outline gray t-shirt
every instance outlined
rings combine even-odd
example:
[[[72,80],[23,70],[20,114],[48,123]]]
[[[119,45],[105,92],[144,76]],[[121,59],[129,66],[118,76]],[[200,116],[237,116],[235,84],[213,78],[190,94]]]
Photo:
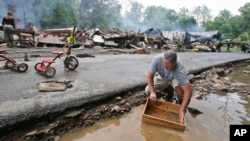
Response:
[[[180,62],[181,61],[177,61],[177,64],[174,70],[171,71],[166,69],[164,65],[163,60],[164,54],[160,54],[156,56],[155,56],[152,61],[150,65],[149,71],[153,73],[154,74],[158,73],[163,79],[167,80],[171,80],[176,79],[178,80],[180,85],[186,84],[190,82],[189,81],[187,77],[187,72],[185,68]]]

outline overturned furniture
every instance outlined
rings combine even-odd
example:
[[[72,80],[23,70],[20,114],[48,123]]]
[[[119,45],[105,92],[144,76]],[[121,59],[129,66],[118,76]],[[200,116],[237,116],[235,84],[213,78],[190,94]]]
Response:
[[[156,100],[155,102],[152,101],[148,98],[144,109],[142,117],[142,121],[151,123],[163,126],[169,127],[180,130],[185,130],[186,125],[186,121],[184,124],[180,124],[178,121],[178,117],[180,106],[180,105],[165,101],[160,100]]]
[[[26,47],[34,47],[35,32],[31,30],[18,29],[14,29],[10,31],[10,35],[11,43],[13,46]]]

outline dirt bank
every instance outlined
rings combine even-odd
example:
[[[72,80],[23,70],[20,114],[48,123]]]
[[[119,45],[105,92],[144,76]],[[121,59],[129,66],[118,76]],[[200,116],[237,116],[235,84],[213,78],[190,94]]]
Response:
[[[84,105],[75,109],[71,109],[65,112],[61,113],[56,116],[52,115],[27,122],[16,126],[12,128],[8,128],[0,138],[0,140],[11,141],[33,141],[31,140],[51,141],[58,140],[62,134],[76,128],[82,128],[91,126],[97,122],[101,120],[108,119],[113,119],[121,117],[125,113],[129,112],[134,107],[145,103],[147,97],[144,94],[142,88],[133,91],[124,93],[119,96],[104,101],[100,101],[89,105]],[[193,89],[193,97],[202,100],[205,95],[209,95],[211,93],[222,95],[225,95],[229,92],[237,92],[246,95],[250,95],[250,87],[248,82],[242,83],[242,80],[238,80],[239,78],[250,75],[246,72],[250,70],[249,61],[243,61],[245,62],[240,62],[228,64],[226,66],[213,68],[209,70],[207,70],[195,75],[191,81]],[[239,68],[243,68],[239,72]],[[235,76],[239,76],[235,78]]]

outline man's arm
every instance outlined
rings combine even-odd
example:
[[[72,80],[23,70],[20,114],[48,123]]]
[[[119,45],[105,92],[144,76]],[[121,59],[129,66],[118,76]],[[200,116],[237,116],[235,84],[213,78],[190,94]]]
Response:
[[[150,93],[150,99],[152,100],[156,100],[157,96],[156,98],[156,95],[154,88],[154,85],[153,87],[154,83],[154,74],[152,72],[148,71],[147,78],[148,85]]]
[[[190,83],[186,83],[188,84],[181,85],[183,92],[183,99],[181,105],[181,107],[179,112],[180,116],[179,114],[179,119],[181,124],[184,124],[185,120],[184,122],[185,118],[185,113],[186,109],[189,104],[191,100],[192,94],[191,84]]]

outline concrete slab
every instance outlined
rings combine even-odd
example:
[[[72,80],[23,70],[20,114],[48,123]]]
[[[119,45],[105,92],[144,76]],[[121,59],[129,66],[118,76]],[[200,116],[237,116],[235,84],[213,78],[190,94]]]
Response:
[[[62,111],[68,108],[76,107],[81,105],[117,95],[121,92],[133,89],[133,88],[146,85],[146,74],[150,63],[152,59],[156,54],[147,55],[139,54],[141,55],[135,54],[133,55],[95,55],[95,58],[79,58],[80,65],[76,71],[69,71],[64,69],[62,60],[57,60],[55,64],[53,64],[57,71],[55,77],[49,79],[38,73],[34,69],[35,63],[40,62],[43,58],[32,58],[32,61],[26,62],[29,66],[29,70],[25,73],[19,73],[12,71],[0,70],[1,83],[0,84],[1,91],[0,92],[0,129],[32,118],[39,117],[53,113]],[[250,59],[250,54],[240,53],[178,53],[178,57],[182,60],[188,71],[192,73],[215,66],[234,61],[241,60]],[[70,78],[74,87],[62,92],[39,92],[36,86],[38,82],[61,79],[62,78]],[[23,62],[23,59],[16,59],[20,62]]]

